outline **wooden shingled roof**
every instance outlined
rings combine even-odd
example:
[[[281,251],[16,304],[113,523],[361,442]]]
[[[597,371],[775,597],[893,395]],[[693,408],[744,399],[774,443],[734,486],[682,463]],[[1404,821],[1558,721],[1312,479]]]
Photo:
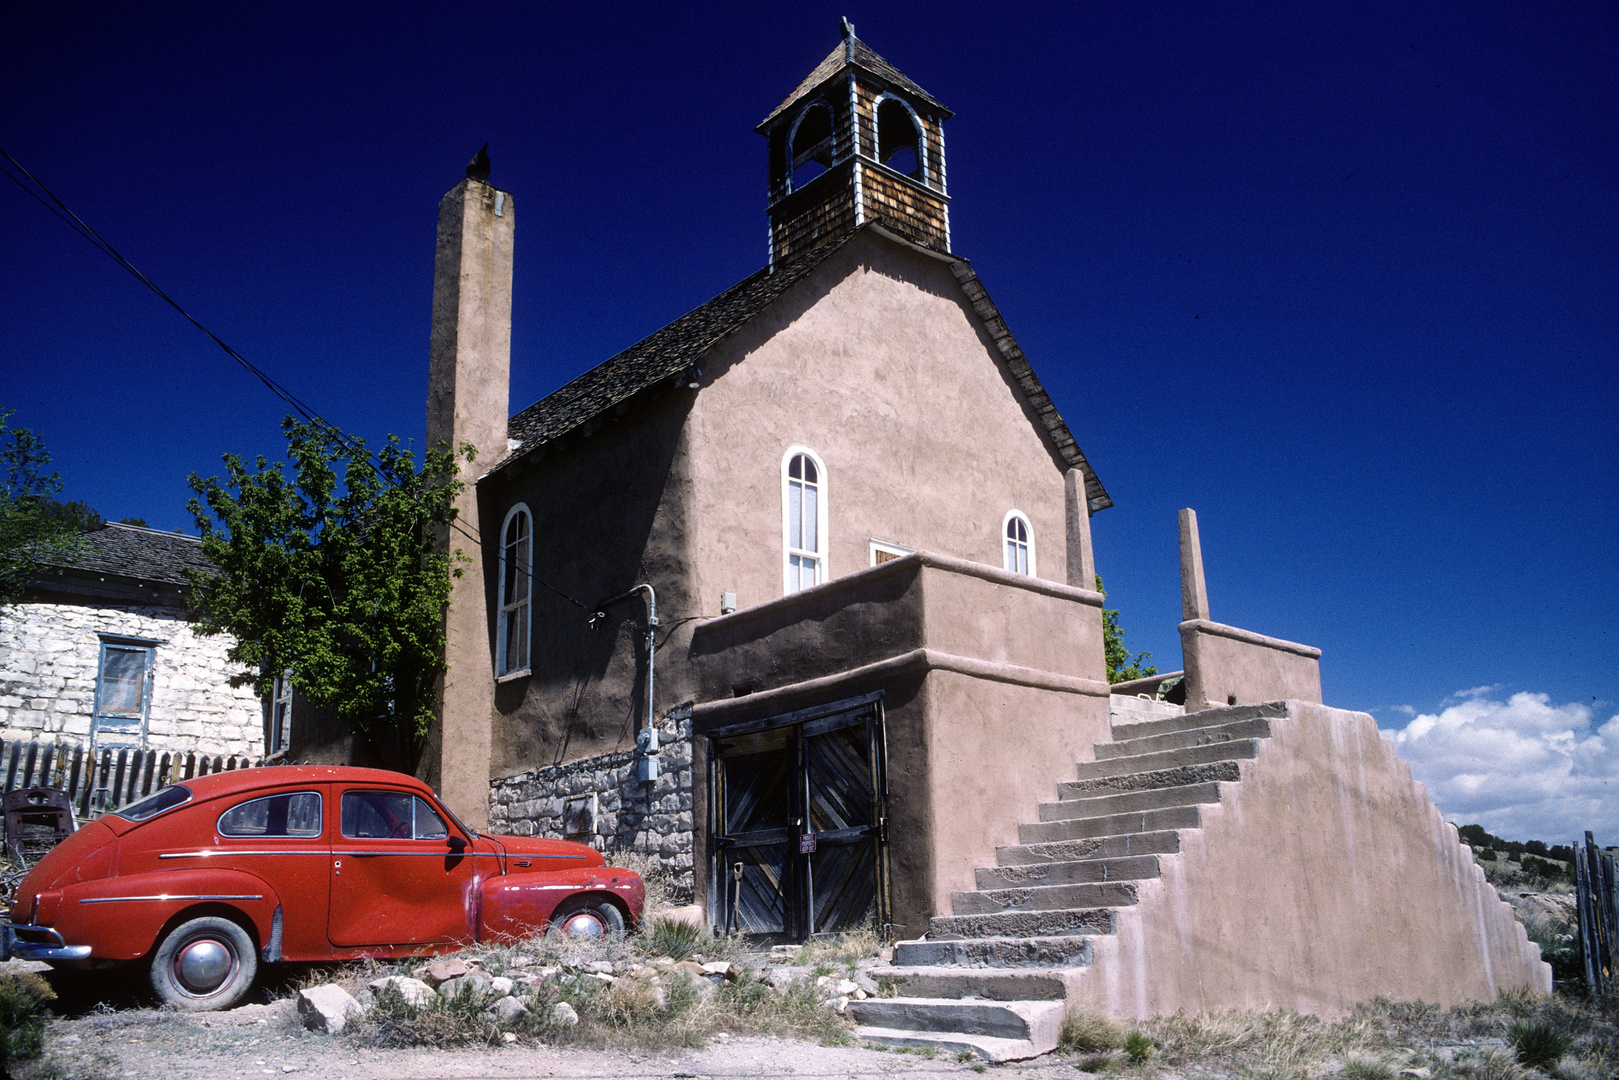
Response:
[[[965,295],[1065,465],[1084,469],[1091,512],[1114,505],[969,262],[925,248],[871,223],[783,265],[758,272],[509,418],[508,438],[519,444],[490,471],[494,472],[582,426],[663,381],[684,378],[708,350],[766,308],[856,236],[872,233],[949,264]]]
[[[947,119],[954,114],[945,106],[900,72],[851,33],[805,78],[793,92],[756,127],[756,131],[763,132],[797,101],[808,96],[847,67],[858,67],[890,85],[908,92],[936,108],[940,114],[940,119]]]
[[[81,544],[68,550],[52,552],[40,560],[40,564],[57,573],[77,572],[182,586],[187,585],[186,569],[215,572],[217,568],[203,554],[199,538],[140,527],[109,522],[79,535]]]

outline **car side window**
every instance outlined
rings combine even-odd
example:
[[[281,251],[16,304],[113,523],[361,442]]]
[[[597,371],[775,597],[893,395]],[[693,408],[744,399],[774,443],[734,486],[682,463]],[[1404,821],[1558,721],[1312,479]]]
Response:
[[[316,791],[280,794],[252,800],[233,807],[222,814],[218,822],[218,832],[225,837],[315,837],[321,835],[321,797]]]
[[[428,839],[445,840],[448,836],[448,829],[445,823],[427,802],[418,796],[414,798],[414,815],[415,837],[419,839]]]
[[[407,793],[380,791],[347,791],[341,797],[341,830],[344,837],[354,839],[447,839],[448,829],[443,820],[424,799]]]

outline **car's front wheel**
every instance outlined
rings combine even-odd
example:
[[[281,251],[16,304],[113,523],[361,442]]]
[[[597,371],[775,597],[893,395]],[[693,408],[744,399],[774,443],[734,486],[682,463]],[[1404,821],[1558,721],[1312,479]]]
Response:
[[[562,902],[551,916],[548,933],[552,936],[580,939],[602,939],[614,934],[623,935],[625,928],[623,914],[613,902],[599,897],[582,897],[576,896]]]
[[[257,974],[258,961],[251,938],[241,926],[227,918],[206,915],[182,923],[166,935],[152,956],[150,978],[152,989],[162,1003],[193,1011],[204,1011],[228,1008],[238,1003],[248,992]]]

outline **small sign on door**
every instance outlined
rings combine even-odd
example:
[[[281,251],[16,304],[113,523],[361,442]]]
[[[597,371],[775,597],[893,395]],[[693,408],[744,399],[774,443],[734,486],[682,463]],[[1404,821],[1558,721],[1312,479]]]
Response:
[[[816,834],[812,833],[805,833],[800,836],[799,845],[799,854],[810,854],[816,852],[817,840]]]

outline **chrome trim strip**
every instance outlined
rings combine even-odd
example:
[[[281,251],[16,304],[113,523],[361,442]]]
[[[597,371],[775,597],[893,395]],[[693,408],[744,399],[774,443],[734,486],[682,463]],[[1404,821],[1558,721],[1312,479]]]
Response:
[[[204,900],[209,901],[232,900],[261,900],[265,897],[261,894],[164,894],[158,895],[124,896],[79,899],[80,904],[91,904],[132,901]]]
[[[330,853],[326,849],[310,850],[297,850],[285,849],[263,850],[222,849],[224,848],[176,853],[163,853],[158,856],[160,860],[187,858],[204,858],[225,855],[326,855]]]
[[[429,852],[380,849],[353,849],[331,851],[332,856],[353,857],[402,856],[443,858],[447,857],[468,858],[478,857],[491,858],[501,858],[500,853],[463,851],[459,853],[446,849]],[[522,858],[541,859],[583,860],[589,856],[583,855],[555,855],[553,856],[518,856]]]

